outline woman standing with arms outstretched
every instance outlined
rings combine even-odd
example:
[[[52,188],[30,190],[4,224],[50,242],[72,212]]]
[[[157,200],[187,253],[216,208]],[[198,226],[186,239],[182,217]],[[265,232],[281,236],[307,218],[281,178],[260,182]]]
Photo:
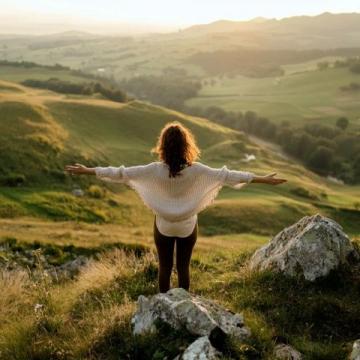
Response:
[[[117,182],[126,184],[136,191],[146,206],[150,208],[154,214],[154,238],[159,260],[159,292],[167,292],[170,287],[170,279],[173,266],[174,248],[176,244],[176,265],[178,276],[178,286],[188,290],[190,285],[189,265],[193,249],[197,239],[198,227],[197,214],[213,202],[221,188],[225,185],[238,189],[249,183],[261,183],[275,185],[283,183],[285,179],[275,178],[276,172],[262,177],[246,171],[229,170],[226,165],[220,168],[213,168],[196,161],[200,154],[194,137],[190,130],[176,120],[165,125],[160,134],[156,147],[151,152],[158,154],[159,160],[145,165],[112,167],[114,166],[89,168],[80,164],[66,166],[65,170],[72,174],[89,174],[105,181]]]

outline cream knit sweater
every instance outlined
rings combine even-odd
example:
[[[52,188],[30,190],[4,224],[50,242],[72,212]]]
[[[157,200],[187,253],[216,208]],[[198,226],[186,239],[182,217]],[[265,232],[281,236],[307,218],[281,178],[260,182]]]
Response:
[[[124,183],[136,191],[144,203],[155,215],[157,227],[162,234],[167,236],[186,237],[191,234],[197,221],[197,214],[213,202],[221,188],[225,185],[238,189],[251,182],[255,174],[250,172],[233,170],[229,170],[226,165],[220,168],[213,168],[199,162],[194,162],[189,166],[181,170],[181,176],[169,177],[168,165],[163,162],[157,161],[145,165],[112,167],[95,167],[95,173],[98,178],[105,181]]]

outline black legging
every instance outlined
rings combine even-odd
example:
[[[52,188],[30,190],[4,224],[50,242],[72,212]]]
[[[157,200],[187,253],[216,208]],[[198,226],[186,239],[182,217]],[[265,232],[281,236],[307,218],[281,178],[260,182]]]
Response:
[[[187,237],[183,238],[166,236],[160,233],[156,225],[156,221],[154,219],[154,237],[159,259],[159,273],[158,277],[159,285],[159,291],[163,293],[168,291],[170,287],[170,280],[173,264],[174,246],[176,241],[176,265],[178,276],[178,286],[187,290],[189,290],[190,282],[189,266],[193,248],[197,239],[198,225],[197,221],[192,233]]]

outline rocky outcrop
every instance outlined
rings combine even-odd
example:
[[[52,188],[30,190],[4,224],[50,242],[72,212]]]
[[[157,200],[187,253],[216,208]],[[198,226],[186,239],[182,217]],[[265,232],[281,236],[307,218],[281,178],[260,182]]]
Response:
[[[24,269],[31,270],[34,276],[41,275],[45,273],[55,280],[60,280],[72,278],[78,274],[81,268],[87,264],[90,258],[82,255],[78,256],[74,259],[57,266],[55,266],[49,263],[49,256],[39,253],[41,254],[36,255],[36,251],[32,250],[13,251],[10,249],[0,246],[0,269],[7,270],[19,270]]]
[[[328,275],[330,271],[338,268],[340,264],[346,263],[350,257],[359,259],[359,256],[348,237],[343,231],[342,227],[334,221],[319,214],[312,216],[306,216],[296,223],[286,228],[279,233],[265,246],[256,251],[254,255],[250,258],[249,266],[251,270],[260,270],[269,269],[282,272],[290,276],[303,275],[306,280],[313,281],[318,278]]]
[[[250,331],[244,324],[244,320],[242,315],[227,310],[212,301],[199,296],[195,296],[181,288],[174,288],[165,293],[160,293],[148,298],[142,295],[139,296],[137,304],[137,310],[132,319],[133,331],[134,334],[142,334],[146,332],[155,332],[156,328],[155,321],[159,319],[165,322],[175,329],[185,328],[190,334],[200,336],[209,336],[215,331],[219,331],[225,334],[232,335],[241,340],[246,338],[250,335]]]
[[[282,360],[302,360],[302,354],[295,349],[289,345],[285,344],[279,344],[275,346],[274,351],[274,355],[275,359]]]
[[[182,355],[179,355],[174,358],[174,360],[216,360],[220,359],[222,354],[212,346],[208,337],[204,336],[199,338],[189,345]]]
[[[360,360],[360,339],[359,339],[355,341],[353,345],[352,351],[350,356],[350,360]]]
[[[86,257],[81,255],[82,256],[79,256],[75,259],[71,261],[65,263],[56,267],[53,267],[45,271],[53,278],[58,280],[61,279],[71,278],[78,274],[81,268],[86,265],[89,261],[90,260]]]

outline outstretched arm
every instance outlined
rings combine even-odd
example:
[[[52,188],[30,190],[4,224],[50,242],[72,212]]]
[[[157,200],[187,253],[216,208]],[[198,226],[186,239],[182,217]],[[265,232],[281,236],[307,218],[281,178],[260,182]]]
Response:
[[[246,185],[252,183],[260,183],[274,185],[280,184],[286,181],[285,179],[275,178],[276,173],[272,173],[267,175],[261,176],[251,172],[245,171],[231,170],[227,169],[227,172],[225,180],[225,184],[236,189],[240,189]]]
[[[74,165],[66,165],[65,170],[72,174],[81,175],[81,174],[92,175],[96,175],[96,177],[102,180],[112,182],[123,183],[127,184],[131,180],[136,179],[140,177],[145,177],[151,174],[153,170],[156,165],[155,161],[145,165],[140,165],[130,166],[126,167],[123,165],[116,167],[112,166],[102,167],[98,167],[90,168],[78,163]]]
[[[275,178],[276,173],[275,172],[264,176],[261,176],[255,175],[251,181],[251,183],[261,183],[273,185],[277,185],[283,183],[287,181],[286,179],[279,178]]]
[[[78,175],[82,174],[91,175],[96,175],[95,168],[89,168],[81,164],[77,163],[74,165],[66,165],[64,170],[71,174],[74,174]]]
[[[81,164],[76,163],[75,165],[67,165],[64,169],[71,174],[82,175],[82,174],[89,175],[96,175],[96,177],[104,181],[122,183],[126,182],[126,178],[124,176],[124,172],[125,168],[124,164],[118,167],[109,166],[105,167],[98,167],[90,168],[85,166]]]

